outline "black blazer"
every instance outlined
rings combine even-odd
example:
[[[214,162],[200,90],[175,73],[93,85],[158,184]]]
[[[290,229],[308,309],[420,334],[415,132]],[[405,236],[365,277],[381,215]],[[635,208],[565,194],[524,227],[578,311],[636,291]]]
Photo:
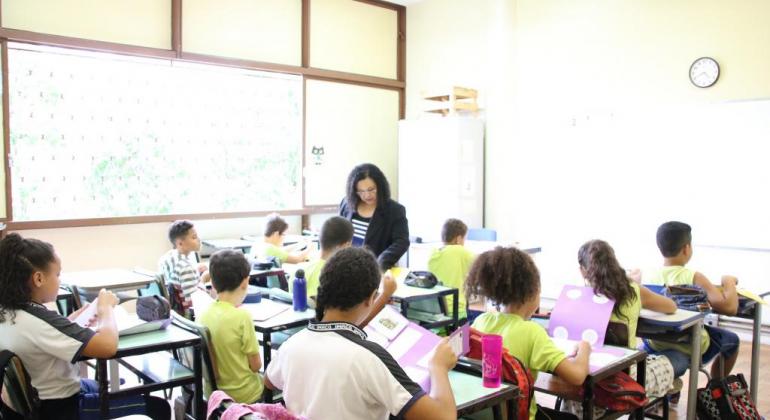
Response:
[[[376,208],[369,225],[364,242],[365,246],[374,252],[382,269],[386,270],[394,266],[397,262],[406,252],[410,246],[408,223],[404,206],[391,199]],[[343,199],[339,207],[339,215],[351,221],[356,209],[348,207],[347,200]]]

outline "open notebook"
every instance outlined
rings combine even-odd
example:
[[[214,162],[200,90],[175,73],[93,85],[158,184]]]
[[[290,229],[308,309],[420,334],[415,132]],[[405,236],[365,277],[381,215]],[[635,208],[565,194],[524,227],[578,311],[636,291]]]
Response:
[[[171,318],[147,322],[142,320],[134,313],[129,313],[121,305],[114,307],[113,312],[119,336],[137,334],[165,328],[171,323]],[[73,321],[82,327],[86,327],[88,321],[96,315],[96,310],[98,302],[97,298]],[[98,324],[90,327],[92,330],[97,330]]]
[[[430,376],[428,368],[428,363],[436,346],[442,338],[426,329],[408,320],[391,306],[387,306],[364,328],[369,340],[377,343],[384,347],[399,364],[410,378],[421,386],[426,392],[430,392]],[[469,328],[466,324],[450,335],[450,344],[453,350],[458,357],[467,353],[469,349]]]

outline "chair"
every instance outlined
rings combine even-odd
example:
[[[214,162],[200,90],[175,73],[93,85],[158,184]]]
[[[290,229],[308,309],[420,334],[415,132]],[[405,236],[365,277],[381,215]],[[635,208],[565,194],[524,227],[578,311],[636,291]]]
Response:
[[[0,373],[0,387],[2,394],[1,412],[0,417],[9,419],[20,418],[38,418],[39,402],[37,391],[31,384],[31,379],[20,358],[15,354],[7,349],[0,352],[0,368],[5,368]]]
[[[214,359],[210,333],[207,327],[190,320],[176,313],[172,313],[173,321],[177,326],[201,337],[201,356],[203,381],[205,389],[210,392],[217,390],[216,375],[216,368]],[[176,357],[178,361],[189,369],[193,369],[193,360],[194,354],[191,348],[185,348],[176,353]],[[189,407],[193,395],[193,391],[189,385],[183,387],[183,397],[185,401],[185,406]],[[205,400],[205,392],[201,390],[204,394]]]
[[[468,229],[466,240],[487,241],[497,241],[497,235],[496,231],[492,229],[480,228]]]

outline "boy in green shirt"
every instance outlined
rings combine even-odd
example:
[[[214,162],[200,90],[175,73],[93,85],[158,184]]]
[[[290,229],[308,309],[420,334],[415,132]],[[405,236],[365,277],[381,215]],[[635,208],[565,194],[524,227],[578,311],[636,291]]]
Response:
[[[297,246],[283,247],[283,240],[288,228],[288,223],[282,218],[276,214],[268,218],[264,234],[264,240],[266,244],[264,251],[264,256],[269,257],[275,257],[278,261],[279,266],[285,263],[294,264],[306,261],[310,251],[309,247],[302,251],[296,251],[292,249]]]
[[[447,219],[442,228],[442,239],[444,246],[433,251],[428,263],[428,269],[446,286],[459,289],[458,314],[460,319],[466,318],[467,307],[463,284],[473,262],[476,256],[464,246],[466,236],[468,229],[465,223],[458,219]],[[451,312],[454,297],[450,296],[447,300],[447,306]]]
[[[259,373],[262,364],[259,351],[260,350],[251,316],[245,309],[237,308],[242,304],[247,292],[250,268],[249,263],[241,252],[230,250],[222,250],[213,254],[210,259],[209,269],[212,279],[213,286],[217,293],[217,299],[200,318],[200,323],[209,329],[211,338],[213,358],[218,388],[229,395],[236,401],[242,403],[253,403],[261,399],[263,390],[263,380]]]
[[[353,237],[353,227],[351,221],[339,216],[335,216],[326,220],[322,226],[320,236],[321,258],[306,267],[307,297],[315,297],[320,283],[319,278],[326,261],[337,251],[351,246]]]

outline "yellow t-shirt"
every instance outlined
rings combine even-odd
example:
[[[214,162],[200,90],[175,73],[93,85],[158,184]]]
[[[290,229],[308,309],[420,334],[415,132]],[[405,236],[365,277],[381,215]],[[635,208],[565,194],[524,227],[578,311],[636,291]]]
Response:
[[[505,313],[488,312],[479,316],[473,323],[473,327],[486,334],[494,334],[503,336],[503,346],[508,350],[510,354],[516,357],[530,369],[535,381],[539,371],[553,372],[556,367],[566,358],[566,354],[555,345],[542,326],[532,321],[526,321],[518,315]],[[534,397],[530,404],[529,416],[530,420],[534,420],[537,410],[536,402]]]
[[[664,266],[658,270],[650,273],[649,275],[643,274],[643,283],[659,285],[694,285],[694,279],[695,271],[683,266]],[[673,349],[688,355],[692,354],[692,346],[686,343],[676,344],[652,340],[650,340],[646,343],[654,350],[659,351],[667,349]],[[708,334],[704,328],[701,333],[701,355],[705,353],[708,349],[710,342]]]
[[[281,247],[276,246],[272,244],[268,244],[264,250],[265,256],[271,257],[270,256],[277,258],[280,264],[285,263],[288,258],[289,254],[286,250]]]
[[[215,301],[200,318],[200,323],[209,328],[217,372],[217,385],[219,389],[225,392],[238,402],[243,403],[253,403],[261,398],[263,390],[263,381],[260,374],[250,371],[247,355],[259,354],[260,350],[251,316],[247,311],[235,307],[229,302]]]
[[[619,311],[622,316],[616,316],[614,309],[611,315],[610,321],[619,322],[628,326],[628,340],[627,347],[632,348],[636,348],[636,333],[641,307],[642,309],[639,285],[632,282],[631,285],[634,291],[635,299],[627,301],[625,304],[621,305]]]
[[[319,285],[320,287],[320,275],[326,261],[322,259],[319,259],[306,267],[305,271],[306,275],[307,293],[307,297],[309,298],[312,296],[317,296]]]
[[[466,300],[463,287],[465,279],[475,258],[474,254],[461,245],[446,245],[444,247],[434,250],[428,262],[428,270],[436,276],[445,286],[450,287],[457,288],[459,292],[458,307],[459,318],[466,318]],[[451,312],[453,301],[453,297],[447,296],[447,308]]]

